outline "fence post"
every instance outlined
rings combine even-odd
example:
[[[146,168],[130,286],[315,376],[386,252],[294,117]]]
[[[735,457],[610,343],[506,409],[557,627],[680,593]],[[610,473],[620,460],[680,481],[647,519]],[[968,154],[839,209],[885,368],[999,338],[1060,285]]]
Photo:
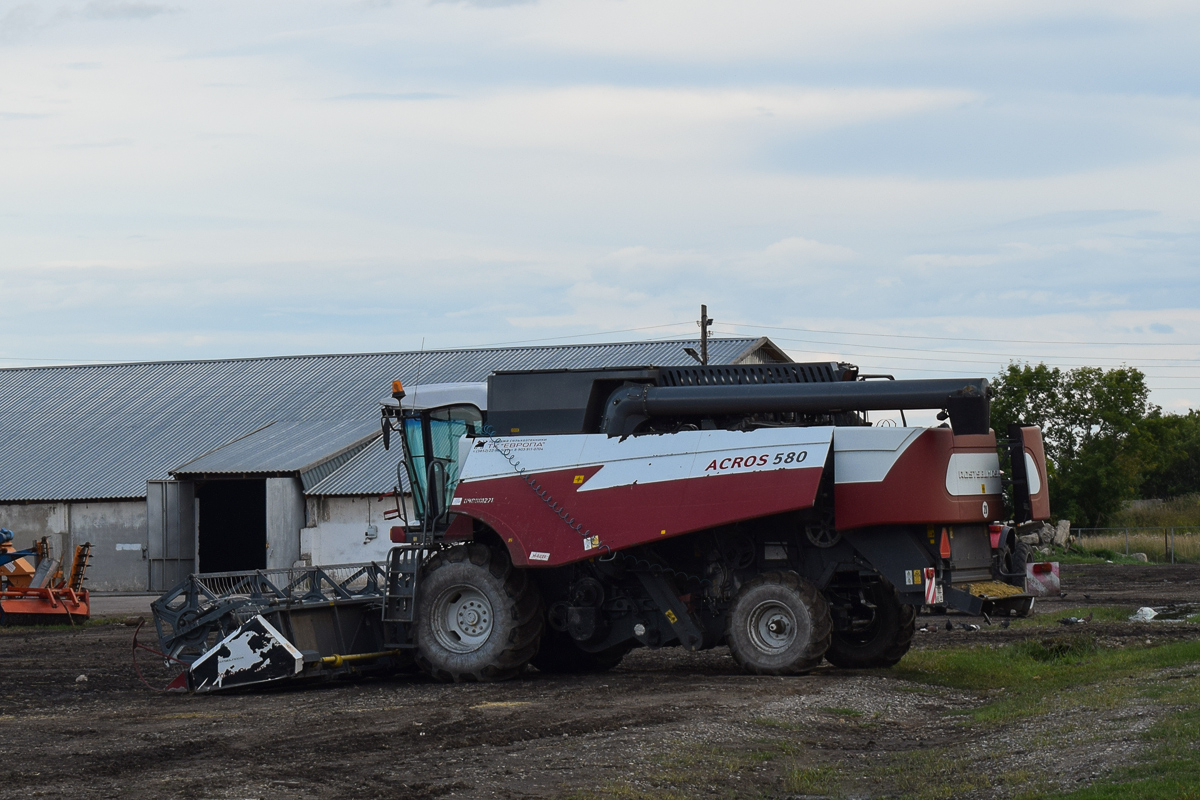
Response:
[[[1127,557],[1130,555],[1129,544],[1129,530],[1127,526],[1124,530],[1125,538],[1125,554]]]
[[[1173,526],[1170,530],[1170,534],[1171,562],[1173,565],[1175,562],[1175,529]]]

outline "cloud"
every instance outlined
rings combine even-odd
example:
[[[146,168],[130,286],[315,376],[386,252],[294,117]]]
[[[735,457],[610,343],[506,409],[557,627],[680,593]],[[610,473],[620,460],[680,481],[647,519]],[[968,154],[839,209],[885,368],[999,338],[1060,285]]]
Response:
[[[21,47],[0,47],[5,158],[0,160],[0,290],[9,331],[5,354],[113,358],[219,356],[289,352],[457,346],[635,328],[614,338],[693,334],[700,302],[731,331],[764,334],[768,325],[811,326],[824,315],[831,330],[994,338],[1200,341],[1200,318],[1170,308],[1199,305],[1200,220],[1194,188],[1200,180],[1195,17],[1180,7],[1097,4],[1050,9],[1030,1],[969,5],[945,0],[847,5],[779,0],[717,0],[701,9],[686,0],[545,0],[487,12],[468,3],[308,4],[199,3],[173,14],[174,0],[63,4],[3,6],[0,36],[20,36]],[[861,348],[872,371],[917,375],[890,350]],[[827,342],[795,344],[834,357],[841,347]]]
[[[1016,220],[995,226],[995,230],[1016,230],[1057,229],[1077,227],[1091,227],[1153,218],[1159,216],[1161,212],[1145,209],[1098,209],[1094,210],[1072,210],[1048,213]]]
[[[110,21],[129,20],[142,20],[165,14],[177,13],[177,9],[158,4],[138,2],[121,2],[117,0],[95,0],[85,5],[82,12],[84,16],[93,19]]]
[[[49,114],[41,113],[0,112],[0,120],[7,121],[18,121],[25,120],[44,119],[50,116]]]
[[[726,89],[660,88],[592,85],[565,88],[505,89],[459,96],[389,121],[398,130],[427,139],[473,147],[535,149],[593,153],[621,157],[678,160],[700,157],[728,158],[731,154],[747,152],[780,136],[805,131],[828,131],[869,121],[879,121],[971,101],[973,94],[959,90],[817,89],[783,88]],[[385,99],[368,92],[364,99]]]
[[[857,255],[854,250],[840,245],[833,245],[799,237],[790,237],[779,241],[765,248],[760,257],[764,263],[825,262],[842,262],[854,259]]]
[[[375,92],[362,92],[339,95],[327,98],[331,101],[418,101],[448,99],[453,95],[429,92],[411,92],[397,93]]]
[[[442,3],[459,4],[473,6],[481,8],[495,8],[519,5],[535,4],[539,0],[431,0],[432,3]]]
[[[916,254],[905,257],[904,264],[917,267],[944,269],[966,267],[980,267],[989,266],[1011,259],[1011,257],[997,254]]]
[[[31,31],[38,26],[40,18],[38,5],[33,3],[21,3],[10,8],[0,19],[0,40],[12,40],[27,32]]]

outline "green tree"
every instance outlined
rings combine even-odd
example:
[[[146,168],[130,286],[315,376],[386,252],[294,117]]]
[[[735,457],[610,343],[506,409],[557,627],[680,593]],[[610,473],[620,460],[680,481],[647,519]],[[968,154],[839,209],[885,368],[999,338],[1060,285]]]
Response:
[[[1140,496],[1148,498],[1170,498],[1200,492],[1200,411],[1191,410],[1185,415],[1152,413],[1140,426],[1147,441],[1146,453],[1140,486]]]
[[[997,395],[992,404],[992,427],[1003,437],[1011,421],[1041,426],[1045,443],[1052,509],[1057,517],[1073,519],[1079,525],[1096,526],[1138,493],[1145,451],[1153,441],[1139,429],[1140,424],[1159,409],[1151,406],[1143,372],[1127,366],[1108,370],[1094,367],[1083,367],[1066,371],[1044,365],[1011,364],[993,381]]]

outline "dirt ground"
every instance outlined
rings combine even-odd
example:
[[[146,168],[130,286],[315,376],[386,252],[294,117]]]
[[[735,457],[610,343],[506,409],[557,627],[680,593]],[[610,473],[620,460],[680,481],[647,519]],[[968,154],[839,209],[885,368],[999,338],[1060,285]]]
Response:
[[[117,621],[75,629],[0,629],[1,740],[0,798],[51,797],[80,798],[369,798],[662,796],[675,780],[688,782],[687,795],[789,797],[782,772],[796,760],[755,758],[760,743],[781,737],[809,763],[852,764],[919,751],[964,735],[945,720],[947,712],[979,706],[983,697],[908,683],[884,671],[856,673],[825,666],[812,675],[793,678],[754,677],[740,673],[724,649],[691,655],[677,650],[635,651],[610,674],[579,677],[547,676],[530,669],[517,681],[487,685],[444,685],[411,677],[250,694],[194,696],[155,693],[138,682],[131,667],[132,628]],[[1081,606],[1137,606],[1200,601],[1200,565],[1132,566],[1063,566],[1065,597],[1039,602],[1039,614]],[[1086,741],[1065,741],[1036,757],[1056,787],[1074,788],[1092,781],[1137,748],[1135,733],[1150,723],[1124,709],[1119,718],[1083,721],[1090,730]],[[959,616],[919,618],[918,624],[938,624],[938,633],[917,633],[916,649],[971,642],[999,643],[1045,632],[1023,627],[944,631],[944,622],[981,622]],[[1200,638],[1200,625],[1108,623],[1091,628],[1109,640]],[[1029,763],[1029,737],[1019,730],[992,731],[970,745],[979,750],[1011,752],[1014,764]],[[964,796],[1004,796],[999,788],[983,786],[964,791]],[[877,797],[893,793],[885,784]]]

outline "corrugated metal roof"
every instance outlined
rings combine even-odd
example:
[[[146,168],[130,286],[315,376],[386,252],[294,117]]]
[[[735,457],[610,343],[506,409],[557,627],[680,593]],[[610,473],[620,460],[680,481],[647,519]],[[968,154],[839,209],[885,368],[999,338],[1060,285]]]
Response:
[[[495,369],[536,369],[642,365],[675,365],[692,363],[682,347],[699,347],[695,340],[359,354],[292,356],[224,360],[156,362],[0,369],[0,501],[37,501],[144,497],[146,480],[168,478],[168,470],[272,423],[333,419],[376,424],[377,400],[386,394],[392,379],[423,383],[482,380]],[[710,361],[728,363],[779,350],[765,338],[710,339]]]
[[[335,457],[350,453],[341,463],[368,444],[379,431],[378,420],[309,420],[276,422],[171,469],[171,473],[178,477],[192,477],[223,474],[272,474],[310,471]]]
[[[334,473],[305,491],[308,496],[378,495],[393,489],[397,480],[397,465],[402,457],[402,448],[394,436],[391,450],[384,450],[382,437],[378,437]],[[407,492],[410,488],[406,473],[400,472],[401,489]]]

